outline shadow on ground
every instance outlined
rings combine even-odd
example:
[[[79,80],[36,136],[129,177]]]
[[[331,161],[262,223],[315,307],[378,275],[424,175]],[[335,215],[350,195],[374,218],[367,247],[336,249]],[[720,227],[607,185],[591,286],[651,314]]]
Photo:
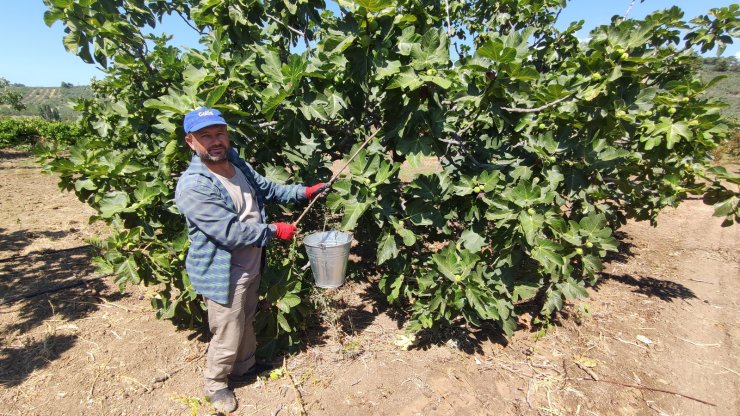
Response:
[[[0,313],[2,317],[0,326],[0,386],[9,387],[22,383],[31,373],[48,365],[76,343],[77,336],[56,330],[57,324],[82,319],[99,309],[98,304],[104,301],[113,302],[124,297],[119,292],[107,293],[107,286],[102,277],[96,277],[91,262],[92,253],[89,247],[78,247],[71,249],[42,251],[0,259]],[[18,232],[0,236],[1,241],[6,244],[19,240]],[[52,319],[56,324],[47,324]]]
[[[14,150],[4,149],[0,149],[0,160],[7,161],[19,159],[26,159],[32,157],[33,155],[31,152]]]
[[[668,280],[664,280],[646,276],[640,276],[636,277],[627,274],[623,275],[603,274],[602,279],[616,281],[634,287],[633,292],[656,298],[666,302],[671,302],[675,299],[690,299],[697,298],[696,294],[690,289],[681,284]]]
[[[633,292],[656,298],[666,302],[671,302],[675,299],[687,299],[696,298],[695,293],[686,287],[673,281],[647,276],[634,276],[627,274],[620,275],[608,273],[601,273],[601,276],[594,288],[597,292],[603,284],[608,281],[616,281],[634,287]],[[631,241],[628,234],[624,232],[615,232],[615,236],[619,242],[619,251],[615,253],[610,253],[605,259],[604,263],[626,263],[636,255],[633,251],[634,245]]]

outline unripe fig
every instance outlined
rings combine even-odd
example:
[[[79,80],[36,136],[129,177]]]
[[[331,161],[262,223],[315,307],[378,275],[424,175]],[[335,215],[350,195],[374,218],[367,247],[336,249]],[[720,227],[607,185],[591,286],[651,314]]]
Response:
[[[593,247],[593,243],[589,241],[587,243],[586,241],[586,246],[587,248],[591,248]]]
[[[527,211],[528,214],[531,215],[535,215],[536,213],[536,212],[533,208],[529,208]]]
[[[602,79],[602,75],[599,73],[593,73],[592,75],[592,79],[597,81]]]
[[[677,108],[669,108],[668,111],[668,113],[672,115],[673,114],[675,114],[677,110],[675,109]]]
[[[575,249],[575,252],[579,255],[583,255],[583,249],[579,247]]]

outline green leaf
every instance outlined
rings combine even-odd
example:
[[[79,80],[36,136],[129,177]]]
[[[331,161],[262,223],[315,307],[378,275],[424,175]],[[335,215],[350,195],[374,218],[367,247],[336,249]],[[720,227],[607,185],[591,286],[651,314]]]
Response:
[[[713,216],[718,217],[724,217],[729,215],[740,209],[740,199],[734,196],[733,196],[725,200],[717,203],[713,205],[715,210]]]
[[[97,187],[91,179],[80,179],[76,181],[75,182],[75,189],[78,193],[79,192],[84,189],[85,190],[93,191],[97,189]]]
[[[547,296],[546,301],[543,307],[543,310],[550,314],[554,312],[562,309],[563,305],[562,295],[561,295],[560,291],[553,288],[550,288],[547,292]]]
[[[529,283],[524,282],[515,286],[512,292],[512,302],[517,302],[521,300],[528,300],[534,298],[539,288],[538,284],[533,282]]]
[[[98,208],[103,218],[109,218],[118,213],[126,209],[129,203],[129,196],[125,192],[119,191],[114,191],[106,194],[99,202]]]
[[[443,221],[438,209],[426,201],[419,199],[414,199],[407,204],[406,211],[407,217],[413,224],[418,226],[435,225],[439,226]]]
[[[222,81],[219,85],[209,92],[205,102],[205,107],[213,107],[219,100],[223,95],[229,86],[229,81]]]
[[[285,313],[290,313],[291,309],[297,306],[301,303],[301,299],[296,295],[292,293],[286,293],[277,303],[278,308]]]
[[[446,65],[449,61],[449,50],[447,36],[443,29],[430,28],[422,37],[420,44],[417,44],[412,47],[410,53],[413,60],[413,65],[416,70],[430,67],[434,67],[438,65]]]
[[[507,189],[506,195],[510,198],[512,202],[521,207],[526,207],[536,203],[541,202],[542,188],[528,181],[522,180],[510,191]]]
[[[342,220],[341,227],[342,230],[351,230],[355,228],[359,219],[365,211],[369,208],[370,204],[365,202],[361,203],[358,202],[345,207],[344,216]]]
[[[64,13],[60,10],[48,10],[44,12],[44,17],[43,15],[44,23],[49,27],[50,27],[58,20],[60,20],[64,17]]]
[[[284,314],[282,311],[278,311],[277,314],[276,318],[279,325],[284,331],[289,333],[293,332],[293,327],[292,329],[290,325],[286,319]]]
[[[524,67],[524,68],[517,64],[513,64],[509,72],[509,76],[513,79],[524,81],[530,81],[539,79],[539,74],[536,69],[528,67]]]
[[[390,7],[394,4],[393,0],[354,0],[354,3],[358,4],[366,9],[370,12],[378,12]]]
[[[502,328],[507,337],[512,337],[517,327],[517,319],[512,316],[510,317],[502,320],[501,323]]]
[[[385,67],[378,68],[376,75],[379,78],[386,78],[392,76],[401,72],[401,65],[400,61],[389,61]]]
[[[277,89],[271,85],[262,91],[263,100],[262,111],[268,121],[271,120],[273,115],[276,110],[290,94],[290,92],[283,89]]]
[[[682,138],[691,139],[691,132],[687,124],[681,121],[674,123],[669,117],[661,117],[660,123],[657,123],[655,132],[665,134],[666,138],[666,147],[671,150]]]
[[[564,264],[564,259],[559,253],[563,248],[561,245],[549,240],[543,239],[537,239],[535,245],[531,251],[532,258],[536,260],[546,267],[548,271],[552,272],[558,266],[562,267]]]
[[[640,91],[635,100],[634,104],[640,111],[644,111],[652,109],[654,105],[654,100],[656,96],[657,92],[657,87],[649,87]]]
[[[459,242],[462,243],[463,247],[473,252],[479,252],[486,244],[485,238],[477,233],[470,229],[466,229],[462,234],[460,238]]]
[[[135,260],[132,256],[128,256],[116,269],[116,273],[120,280],[129,282],[133,284],[138,284],[141,282],[141,278],[138,272],[138,267]]]
[[[579,228],[578,233],[588,240],[597,241],[601,239],[605,239],[610,237],[613,231],[605,225],[607,225],[606,219],[604,214],[596,214],[592,213],[580,220],[578,224]]]
[[[602,262],[600,258],[596,256],[589,254],[582,257],[584,268],[589,274],[593,274],[601,272],[603,268]]]
[[[566,282],[559,284],[558,283],[558,287],[565,298],[569,300],[584,298],[588,297],[588,293],[582,283],[574,281],[571,277]]]
[[[409,68],[404,72],[400,73],[395,77],[393,82],[389,84],[387,88],[390,89],[400,88],[409,91],[413,91],[421,87],[424,83],[421,79],[413,70]]]
[[[402,239],[405,246],[409,247],[415,244],[417,240],[416,236],[413,231],[405,228],[396,228],[396,232]]]
[[[519,223],[526,240],[529,245],[535,245],[535,238],[537,237],[544,222],[544,216],[536,213],[532,215],[525,211],[522,211],[519,215]]]
[[[382,264],[386,261],[398,257],[399,251],[396,245],[395,237],[391,233],[385,232],[380,238],[378,242],[377,255],[377,263],[378,265]]]
[[[476,54],[479,56],[490,59],[498,64],[504,64],[514,62],[517,55],[517,49],[505,47],[503,43],[497,39],[491,40],[484,43],[477,49]]]

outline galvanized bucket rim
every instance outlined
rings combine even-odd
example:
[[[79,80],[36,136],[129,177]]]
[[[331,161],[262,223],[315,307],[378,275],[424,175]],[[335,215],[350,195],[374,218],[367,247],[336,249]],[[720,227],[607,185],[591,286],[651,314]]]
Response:
[[[342,246],[349,243],[353,240],[353,235],[352,233],[335,230],[328,231],[322,231],[313,233],[309,235],[304,238],[303,243],[305,246],[324,249],[328,247],[335,247]],[[325,234],[330,235],[328,234],[334,233],[342,236],[347,241],[337,242],[335,244],[331,244],[331,245],[320,242],[318,244],[311,241],[311,237],[318,235]]]

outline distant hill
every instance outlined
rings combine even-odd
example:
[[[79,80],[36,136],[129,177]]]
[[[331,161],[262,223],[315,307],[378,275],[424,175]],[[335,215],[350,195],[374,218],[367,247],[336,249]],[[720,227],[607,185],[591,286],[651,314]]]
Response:
[[[709,58],[704,60],[700,73],[703,79],[707,81],[719,76],[726,76],[726,78],[720,81],[708,91],[708,95],[717,98],[730,106],[723,111],[723,114],[734,120],[736,124],[740,124],[740,63],[734,58]]]
[[[41,116],[42,105],[46,105],[57,110],[61,120],[74,120],[77,116],[76,112],[71,109],[68,103],[80,97],[90,97],[92,92],[89,86],[76,86],[66,85],[63,87],[33,87],[21,86],[16,84],[10,88],[20,93],[23,95],[23,102],[27,108],[19,112],[14,110],[8,106],[0,106],[0,116]]]

